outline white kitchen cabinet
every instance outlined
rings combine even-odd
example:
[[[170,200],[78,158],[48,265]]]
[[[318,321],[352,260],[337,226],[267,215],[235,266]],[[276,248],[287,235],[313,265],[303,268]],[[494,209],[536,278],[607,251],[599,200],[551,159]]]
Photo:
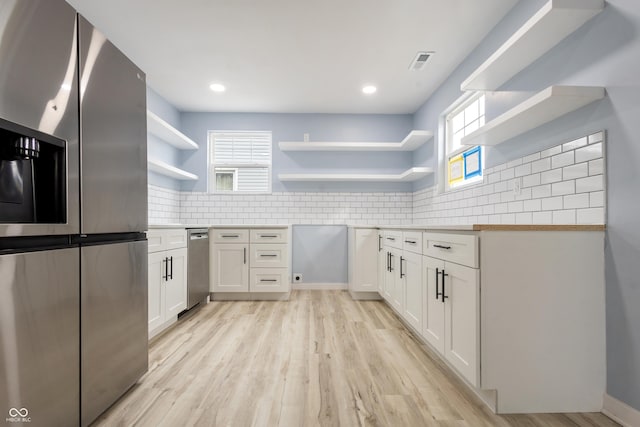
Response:
[[[212,268],[214,276],[212,292],[249,292],[249,268],[248,257],[249,245],[246,243],[226,243],[215,245],[212,252],[213,261]]]
[[[423,290],[422,273],[422,255],[418,253],[403,251],[400,261],[400,273],[397,279],[401,284],[400,288],[404,292],[403,299],[403,318],[417,331],[421,331],[422,321],[422,294]]]
[[[149,338],[153,337],[176,321],[178,314],[187,308],[187,242],[185,229],[155,229],[149,231],[148,236],[150,242],[155,242],[149,246],[148,279],[148,306]]]
[[[380,242],[378,230],[375,228],[349,228],[349,243],[349,291],[354,299],[375,299],[379,298],[378,292],[378,266],[377,262]]]
[[[211,264],[211,289],[214,299],[269,299],[273,296],[279,299],[287,298],[290,288],[290,280],[289,267],[290,262],[289,241],[288,227],[272,228],[213,228],[209,231],[212,237],[210,242]]]

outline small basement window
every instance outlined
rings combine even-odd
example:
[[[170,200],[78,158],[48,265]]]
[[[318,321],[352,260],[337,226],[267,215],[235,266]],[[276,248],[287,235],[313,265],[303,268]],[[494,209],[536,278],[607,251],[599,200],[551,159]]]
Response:
[[[461,139],[485,124],[485,96],[481,93],[477,93],[456,107],[446,116],[446,144],[447,154],[446,158],[447,164],[445,181],[449,189],[483,181],[483,174],[484,155],[482,146],[462,146]]]
[[[209,135],[210,169],[209,178],[210,192],[232,193],[236,192],[251,193],[271,193],[272,140],[271,132],[235,131],[212,131]]]

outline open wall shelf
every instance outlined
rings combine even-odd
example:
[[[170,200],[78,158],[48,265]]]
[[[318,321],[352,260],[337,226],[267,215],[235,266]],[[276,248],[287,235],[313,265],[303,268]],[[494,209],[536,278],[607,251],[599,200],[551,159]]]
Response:
[[[426,167],[414,167],[402,173],[396,174],[336,174],[332,173],[296,174],[278,174],[279,181],[306,182],[411,182],[433,173],[433,169]]]
[[[181,180],[197,180],[198,176],[161,161],[157,160],[148,159],[148,170],[167,176],[174,179]]]
[[[604,0],[549,0],[542,8],[519,29],[460,85],[463,91],[478,90],[495,91],[512,77],[532,63],[602,10],[604,6]]]
[[[429,141],[433,136],[433,132],[422,130],[413,130],[400,142],[279,142],[280,151],[375,151],[413,151]]]
[[[606,91],[601,87],[569,86],[551,86],[492,120],[470,134],[462,138],[462,145],[496,145],[578,109],[604,97]]]
[[[199,145],[164,120],[152,112],[147,109],[147,118],[148,132],[154,135],[160,139],[177,148],[183,150],[197,150]]]

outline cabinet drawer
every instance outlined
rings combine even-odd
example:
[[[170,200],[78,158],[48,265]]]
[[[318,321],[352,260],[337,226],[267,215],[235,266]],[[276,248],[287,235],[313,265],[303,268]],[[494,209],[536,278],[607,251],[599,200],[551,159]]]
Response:
[[[148,246],[148,252],[152,253],[166,250],[184,248],[187,246],[187,234],[185,229],[152,229],[147,232]]]
[[[422,242],[422,232],[418,231],[403,231],[402,245],[403,244],[402,248],[406,251],[413,252],[413,253],[422,254],[423,247]]]
[[[250,243],[287,243],[287,239],[288,235],[287,233],[288,229],[251,229],[250,232]]]
[[[290,286],[287,268],[250,268],[250,292],[289,292]]]
[[[402,231],[398,230],[383,230],[383,245],[395,248],[402,249],[403,245],[402,240]]]
[[[423,235],[423,254],[432,257],[474,268],[479,268],[478,255],[478,240],[477,236],[456,234],[436,233],[425,232]]]
[[[250,263],[251,268],[259,267],[280,268],[286,268],[288,263],[288,254],[287,245],[283,244],[252,244],[250,247],[251,254]]]
[[[214,229],[216,228],[210,230],[210,237],[214,243],[249,243],[249,231],[246,229]]]

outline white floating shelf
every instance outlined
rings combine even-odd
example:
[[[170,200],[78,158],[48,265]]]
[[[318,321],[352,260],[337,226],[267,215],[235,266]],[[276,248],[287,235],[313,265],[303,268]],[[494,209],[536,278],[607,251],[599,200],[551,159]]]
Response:
[[[179,180],[197,180],[198,176],[173,166],[161,161],[157,160],[148,159],[148,170]]]
[[[601,87],[565,86],[551,86],[497,117],[470,134],[462,138],[462,145],[496,145],[578,109],[604,97],[606,91]]]
[[[399,174],[334,174],[326,173],[304,174],[278,174],[279,181],[315,182],[404,182],[411,182],[433,173],[433,169],[426,167],[415,167]]]
[[[542,8],[519,29],[479,67],[461,84],[461,90],[465,91],[474,90],[483,90],[494,91],[507,81],[536,60],[598,13],[604,8],[604,0],[549,0]]]
[[[192,140],[165,121],[152,112],[147,109],[147,116],[148,132],[154,135],[160,139],[182,150],[196,150],[199,148],[197,143]]]
[[[402,142],[279,142],[279,147],[281,151],[414,151],[428,141],[433,137],[433,133],[429,131],[419,130],[412,130]]]

